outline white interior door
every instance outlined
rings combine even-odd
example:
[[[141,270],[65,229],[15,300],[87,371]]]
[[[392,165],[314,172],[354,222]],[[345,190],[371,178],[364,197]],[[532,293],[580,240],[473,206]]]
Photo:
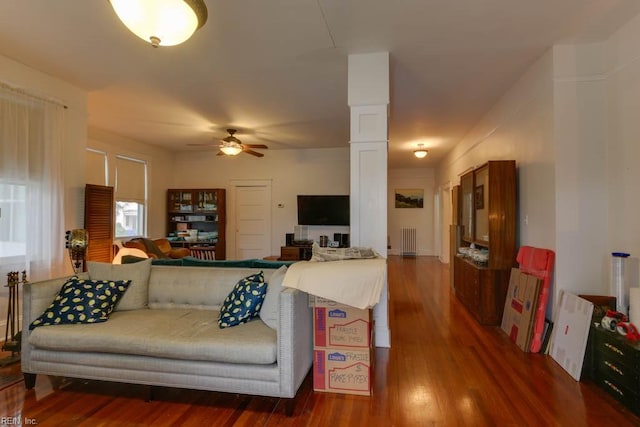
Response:
[[[235,259],[243,259],[261,258],[271,255],[271,182],[258,183],[236,184],[235,189]]]

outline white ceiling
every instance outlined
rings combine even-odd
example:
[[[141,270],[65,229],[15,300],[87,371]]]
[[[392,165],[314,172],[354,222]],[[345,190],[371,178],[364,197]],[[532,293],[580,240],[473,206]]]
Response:
[[[205,26],[183,45],[155,49],[129,32],[118,20],[108,1],[54,0],[1,0],[0,5],[0,53],[88,91],[89,124],[136,140],[180,150],[194,150],[186,144],[214,142],[226,135],[226,127],[239,128],[238,136],[244,143],[265,143],[270,149],[348,146],[349,134],[349,110],[347,104],[347,54],[388,51],[391,59],[390,167],[433,167],[542,53],[556,42],[601,40],[640,11],[638,0],[345,0],[205,0],[210,16]],[[417,160],[410,154],[421,141],[431,151],[427,159]]]

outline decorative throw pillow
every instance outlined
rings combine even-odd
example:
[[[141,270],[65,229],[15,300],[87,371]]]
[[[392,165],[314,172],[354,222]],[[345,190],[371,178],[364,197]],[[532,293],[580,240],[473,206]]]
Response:
[[[229,295],[225,299],[219,314],[218,323],[220,328],[224,328],[246,323],[258,314],[266,294],[267,286],[264,280],[263,272],[248,276],[238,281]]]
[[[282,266],[274,272],[268,282],[266,295],[264,301],[260,310],[259,315],[263,322],[272,329],[277,330],[279,313],[279,299],[280,293],[283,289],[282,284],[284,278],[287,271],[287,266]]]
[[[128,281],[87,280],[71,277],[62,287],[52,303],[41,316],[34,320],[29,327],[30,331],[36,327],[41,326],[65,324],[92,323],[97,323],[106,321],[117,303],[132,282]]]
[[[87,266],[89,277],[93,280],[130,280],[131,284],[120,302],[115,309],[118,311],[143,309],[148,307],[148,286],[152,260],[148,259],[132,264],[114,264],[88,261]]]

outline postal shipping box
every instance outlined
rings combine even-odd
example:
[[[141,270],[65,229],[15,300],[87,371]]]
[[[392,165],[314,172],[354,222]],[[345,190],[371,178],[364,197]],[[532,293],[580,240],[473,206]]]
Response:
[[[355,349],[314,348],[313,385],[315,391],[363,395],[369,396],[372,392],[373,360],[374,352],[370,349],[363,350]]]
[[[542,280],[530,275],[523,273],[518,268],[513,268],[511,272],[509,286],[504,309],[501,327],[509,336],[511,340],[517,344],[523,351],[528,352],[532,333],[533,319],[536,310],[538,297],[542,284]]]
[[[368,396],[372,394],[372,385],[374,357],[372,318],[372,313],[370,309],[359,309],[316,296],[310,301],[313,306],[313,339],[314,345],[313,386],[315,391],[363,395]]]
[[[314,323],[314,348],[338,348],[361,349],[365,350],[371,348],[371,331],[372,321],[370,309],[359,309],[315,296],[313,321]]]

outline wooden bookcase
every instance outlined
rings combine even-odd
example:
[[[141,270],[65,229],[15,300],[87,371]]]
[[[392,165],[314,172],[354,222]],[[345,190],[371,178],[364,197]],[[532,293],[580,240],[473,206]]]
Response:
[[[473,244],[476,248],[484,248],[490,252],[486,263],[480,264],[470,259],[456,255],[453,260],[455,293],[460,300],[481,324],[498,325],[501,321],[511,268],[515,265],[516,245],[516,167],[513,159],[503,161],[491,161],[465,174],[461,178],[458,203],[460,216],[461,234],[460,245],[467,248]]]
[[[184,230],[198,230],[198,240],[193,242],[181,241],[171,241],[172,246],[189,248],[193,246],[203,247],[210,246],[215,246],[215,258],[221,260],[226,259],[226,194],[225,189],[168,189],[167,194],[167,235],[172,236]],[[217,233],[217,237],[214,238],[212,233]]]

